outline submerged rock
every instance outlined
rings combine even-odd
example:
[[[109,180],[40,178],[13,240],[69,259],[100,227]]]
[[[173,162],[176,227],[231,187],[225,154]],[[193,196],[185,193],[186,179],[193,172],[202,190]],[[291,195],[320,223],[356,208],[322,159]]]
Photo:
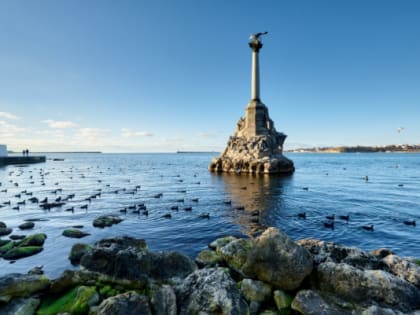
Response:
[[[293,290],[299,287],[305,277],[306,277],[312,272],[313,264],[312,257],[306,249],[293,242],[287,235],[275,228],[268,228],[255,241],[249,253],[248,258],[242,269],[245,274],[270,284],[277,288],[284,290]]]
[[[47,237],[47,235],[42,233],[37,233],[39,234],[35,234],[27,236],[27,237],[17,244],[17,246],[22,246],[20,247],[29,246],[43,246],[44,243]]]
[[[138,294],[134,291],[130,291],[107,299],[102,302],[93,314],[98,315],[152,315],[149,302],[149,298],[143,295]]]
[[[8,274],[4,276],[0,277],[0,302],[9,302],[12,298],[19,297],[28,297],[37,292],[41,291],[45,289],[50,285],[50,281],[47,277],[38,275],[34,275],[18,274]]]
[[[184,279],[184,281],[175,287],[179,314],[183,315],[192,314],[221,314],[225,315],[248,314],[249,310],[246,301],[241,295],[239,290],[227,271],[222,268],[205,268],[194,272]]]
[[[36,225],[32,222],[27,222],[23,223],[19,225],[19,229],[24,230],[31,229]]]
[[[63,236],[71,238],[81,238],[90,235],[90,234],[85,232],[78,229],[67,229],[62,232],[62,234]]]
[[[11,249],[5,253],[2,257],[7,260],[14,260],[34,255],[42,251],[44,247],[38,246],[19,246]]]
[[[4,236],[8,235],[12,233],[12,229],[10,228],[4,227],[0,227],[0,236]]]
[[[93,226],[96,227],[100,228],[109,227],[115,224],[117,224],[124,220],[122,219],[117,216],[101,216],[93,220]]]

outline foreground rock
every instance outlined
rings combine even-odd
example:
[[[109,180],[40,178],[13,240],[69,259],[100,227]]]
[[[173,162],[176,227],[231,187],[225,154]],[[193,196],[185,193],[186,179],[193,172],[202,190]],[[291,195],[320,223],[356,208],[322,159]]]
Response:
[[[0,277],[0,302],[9,302],[12,298],[19,297],[28,297],[35,293],[45,289],[50,285],[49,279],[43,276],[37,275],[11,274],[10,274]]]
[[[128,237],[120,237],[122,238],[107,239],[97,242],[90,252],[83,256],[81,260],[81,265],[86,269],[122,279],[140,280],[145,281],[149,278],[161,281],[176,277],[183,278],[196,269],[197,267],[193,261],[188,257],[177,252],[161,252],[155,253],[147,251],[145,240],[138,240]]]
[[[246,274],[273,285],[277,288],[284,290],[293,290],[299,287],[302,282],[312,271],[313,265],[313,261],[311,256],[307,250],[293,242],[287,235],[275,228],[268,228],[262,235],[257,238],[251,250],[243,267],[243,272]]]
[[[155,315],[204,314],[272,315],[277,314],[360,314],[385,315],[419,314],[420,305],[419,270],[417,265],[386,250],[374,251],[375,255],[353,248],[315,240],[302,240],[295,243],[279,230],[271,228],[255,239],[243,239],[232,237],[220,238],[209,245],[210,249],[200,253],[196,260],[200,262],[200,270],[190,258],[175,252],[149,252],[145,240],[126,237],[103,239],[92,246],[85,244],[75,244],[69,257],[74,263],[81,261],[81,270],[67,270],[59,278],[52,281],[41,275],[42,267],[33,268],[30,275],[13,274],[0,277],[0,314],[40,314],[151,314]],[[32,235],[19,242],[0,240],[0,249],[8,246],[13,248],[43,245],[45,235]]]
[[[180,285],[175,288],[178,304],[180,314],[248,314],[248,306],[245,300],[236,286],[236,284],[225,269],[219,268],[207,268],[196,271],[187,277]]]

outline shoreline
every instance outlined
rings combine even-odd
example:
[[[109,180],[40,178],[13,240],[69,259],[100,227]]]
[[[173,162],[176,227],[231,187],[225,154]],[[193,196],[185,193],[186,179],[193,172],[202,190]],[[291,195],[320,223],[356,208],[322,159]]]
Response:
[[[388,249],[378,249],[370,252],[313,239],[305,239],[295,242],[277,228],[268,228],[256,238],[237,238],[232,236],[220,237],[209,244],[209,248],[200,252],[194,261],[184,255],[174,252],[149,252],[145,240],[126,237],[115,237],[101,240],[92,245],[80,243],[74,245],[69,256],[74,265],[82,265],[80,270],[66,270],[57,279],[49,279],[42,275],[42,268],[34,268],[27,274],[10,274],[0,277],[0,311],[8,310],[16,305],[25,306],[28,314],[51,314],[67,312],[71,314],[138,314],[138,308],[144,309],[144,314],[180,314],[214,313],[217,309],[224,310],[219,314],[313,314],[314,309],[323,310],[330,314],[360,314],[364,312],[398,314],[418,311],[420,307],[420,260],[410,260],[396,256]]]

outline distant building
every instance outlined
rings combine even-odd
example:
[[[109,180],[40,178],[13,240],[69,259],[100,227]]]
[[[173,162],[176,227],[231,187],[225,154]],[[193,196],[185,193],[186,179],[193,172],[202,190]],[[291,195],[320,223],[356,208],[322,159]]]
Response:
[[[8,156],[7,147],[8,146],[4,145],[0,144],[0,157],[4,157]]]

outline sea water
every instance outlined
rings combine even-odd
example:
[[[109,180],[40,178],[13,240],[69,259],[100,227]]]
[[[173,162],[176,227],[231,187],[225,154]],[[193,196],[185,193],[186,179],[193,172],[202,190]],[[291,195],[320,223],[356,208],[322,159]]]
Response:
[[[56,277],[64,270],[73,268],[67,257],[73,244],[79,242],[92,244],[101,238],[126,235],[145,239],[150,250],[177,250],[193,258],[213,240],[224,235],[253,235],[268,226],[274,226],[282,230],[295,240],[306,238],[315,238],[370,250],[381,247],[389,248],[399,255],[420,257],[420,246],[419,227],[403,224],[407,220],[417,220],[420,224],[420,154],[377,153],[355,154],[287,154],[295,163],[296,171],[291,177],[214,174],[208,172],[207,167],[214,153],[187,153],[183,154],[48,154],[46,163],[21,166],[9,166],[0,168],[0,192],[0,204],[11,200],[11,204],[0,208],[0,219],[13,229],[13,234],[46,233],[48,237],[40,254],[18,260],[13,264],[0,258],[0,274],[15,272],[26,272],[35,265],[43,265],[47,276]],[[44,210],[37,204],[27,201],[32,197],[53,201],[60,196],[64,197],[74,193],[74,198],[61,207]],[[104,229],[94,228],[91,223],[96,217],[106,214],[117,215],[124,219],[121,223]],[[91,234],[83,239],[72,239],[62,236],[63,230],[75,225],[83,225],[82,230]],[[125,214],[119,210],[142,203],[148,208],[148,215],[132,213],[128,208]],[[32,230],[19,231],[18,226],[27,219],[41,219]],[[324,227],[326,217],[335,214],[334,229]],[[365,231],[362,226],[374,224],[374,231]],[[84,199],[99,192],[101,196],[90,201]],[[13,210],[17,202],[27,200],[18,210]],[[349,221],[339,219],[339,215],[349,215]],[[306,219],[299,218],[297,214],[306,212]],[[178,204],[179,211],[170,210]],[[64,211],[74,206],[74,212]],[[171,218],[162,217],[170,212]],[[88,205],[88,209],[81,209],[82,205]],[[192,207],[192,211],[184,211],[188,207]],[[208,213],[209,218],[199,216]]]

